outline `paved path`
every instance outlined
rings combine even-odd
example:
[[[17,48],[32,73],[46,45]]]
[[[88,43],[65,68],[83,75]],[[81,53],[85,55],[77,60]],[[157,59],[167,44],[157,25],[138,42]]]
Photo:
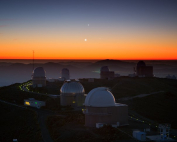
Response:
[[[46,121],[48,116],[53,115],[55,114],[49,111],[40,110],[36,110],[36,111],[38,115],[38,121],[41,129],[42,137],[44,142],[53,142],[52,137],[51,139],[50,134],[48,130],[46,125],[47,121]]]

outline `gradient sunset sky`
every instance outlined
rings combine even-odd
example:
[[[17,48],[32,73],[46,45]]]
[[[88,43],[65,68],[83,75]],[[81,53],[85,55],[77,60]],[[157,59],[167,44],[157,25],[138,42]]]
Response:
[[[0,0],[0,59],[31,59],[33,55],[33,49],[35,53],[35,59],[121,59],[177,59],[177,0],[98,0]]]

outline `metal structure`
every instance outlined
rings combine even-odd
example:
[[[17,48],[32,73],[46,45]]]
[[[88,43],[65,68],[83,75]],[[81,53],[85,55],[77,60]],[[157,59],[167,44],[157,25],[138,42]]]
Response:
[[[34,49],[33,51],[33,71],[34,69]]]
[[[170,131],[170,129],[171,125],[169,124],[159,124],[159,127],[158,127],[160,131],[161,140],[165,141],[165,140],[169,139]]]

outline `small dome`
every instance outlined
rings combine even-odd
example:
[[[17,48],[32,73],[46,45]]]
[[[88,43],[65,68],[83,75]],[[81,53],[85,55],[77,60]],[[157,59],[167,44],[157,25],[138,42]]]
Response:
[[[76,81],[66,81],[62,86],[60,90],[60,93],[85,93],[85,92],[84,88],[80,82]]]
[[[144,61],[140,61],[137,63],[137,67],[143,66],[147,66],[146,65]]]
[[[87,96],[85,100],[85,106],[100,107],[106,107],[115,106],[115,99],[113,95],[109,90],[108,92],[108,88],[104,87],[99,87],[97,88],[96,88],[90,91]]]
[[[45,77],[45,72],[43,68],[44,67],[38,67],[34,69],[33,73],[33,77]]]
[[[103,66],[102,68],[101,66],[100,72],[109,72],[109,70],[108,66]]]

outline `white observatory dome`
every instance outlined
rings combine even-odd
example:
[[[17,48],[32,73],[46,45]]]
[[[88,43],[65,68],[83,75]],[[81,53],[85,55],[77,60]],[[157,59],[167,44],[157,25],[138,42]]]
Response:
[[[38,67],[34,69],[33,73],[33,77],[45,77],[45,72],[43,68],[44,67]]]
[[[69,80],[70,78],[69,69],[65,68],[63,68],[62,71],[62,78],[66,80]]]
[[[80,82],[76,81],[72,81],[68,80],[70,81],[66,81],[62,86],[60,90],[60,93],[85,93],[85,92],[84,88]]]
[[[115,106],[115,99],[113,95],[109,90],[108,92],[108,88],[104,87],[99,87],[97,88],[96,88],[90,91],[87,96],[85,100],[85,106],[100,107],[106,107]]]
[[[102,68],[101,66],[100,72],[109,72],[109,70],[108,66],[103,66]]]

